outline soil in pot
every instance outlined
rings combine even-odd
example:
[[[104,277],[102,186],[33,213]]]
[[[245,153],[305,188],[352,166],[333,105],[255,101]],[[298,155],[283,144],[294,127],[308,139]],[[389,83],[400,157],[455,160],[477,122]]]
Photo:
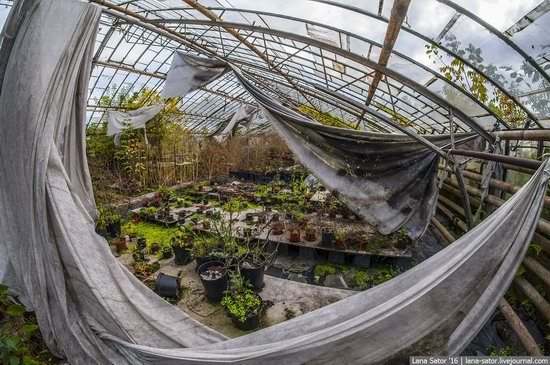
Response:
[[[198,270],[198,273],[204,288],[206,297],[211,301],[218,302],[223,298],[224,294],[228,287],[228,283],[227,270],[224,264],[220,261],[210,261],[201,265]]]
[[[256,257],[252,255],[246,255],[243,259],[240,270],[241,275],[244,279],[248,280],[254,290],[258,290],[263,288],[264,284],[265,256]]]

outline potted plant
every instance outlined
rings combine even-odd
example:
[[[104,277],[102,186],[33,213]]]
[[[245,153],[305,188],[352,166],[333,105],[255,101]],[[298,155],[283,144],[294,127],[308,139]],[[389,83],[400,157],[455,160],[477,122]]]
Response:
[[[224,296],[220,304],[227,309],[232,320],[236,327],[242,330],[252,330],[258,327],[261,321],[262,312],[263,306],[261,297],[248,288],[240,291],[232,293],[228,293],[228,295]]]
[[[347,247],[347,235],[345,231],[341,230],[336,230],[334,234],[335,244],[337,248],[342,249],[346,249]]]
[[[316,231],[314,227],[310,225],[307,225],[305,231],[305,240],[311,242],[315,241],[316,239]]]
[[[218,302],[222,300],[224,292],[228,289],[228,282],[227,269],[224,263],[220,261],[208,261],[200,266],[197,271],[204,288],[206,297],[214,302]]]
[[[116,249],[116,252],[119,253],[119,254],[128,249],[128,245],[125,237],[116,237],[111,240],[111,242],[115,245]]]
[[[220,246],[219,238],[213,236],[205,235],[196,235],[193,242],[192,249],[192,253],[195,258],[197,265],[197,269],[204,263],[212,260],[215,252]]]
[[[284,224],[281,222],[277,222],[273,225],[272,230],[272,234],[275,235],[282,235],[284,232]]]
[[[293,227],[289,229],[289,241],[295,243],[301,242],[300,241],[300,231],[299,227]]]
[[[172,257],[173,257],[173,253],[171,245],[168,244],[161,246],[160,259],[168,259]]]
[[[366,235],[358,235],[356,238],[357,244],[358,242],[358,250],[363,251],[365,252],[368,241],[368,236]]]
[[[330,247],[334,238],[334,229],[331,227],[324,227],[321,232],[322,238],[321,242],[323,247]]]
[[[193,243],[194,236],[192,227],[188,226],[180,226],[178,230],[175,235],[171,238],[170,243],[175,256],[175,261],[176,265],[182,265],[186,264],[191,261],[191,250]]]
[[[142,280],[143,280],[148,277],[151,273],[151,267],[147,262],[143,261],[137,261],[135,262],[134,263],[134,271],[136,276]]]
[[[155,242],[151,243],[150,244],[147,248],[148,253],[151,254],[157,254],[160,250],[161,248],[159,244]]]
[[[252,250],[241,258],[239,266],[240,272],[242,277],[249,282],[253,289],[257,290],[261,289],[264,285],[264,273],[266,262],[265,256],[261,254],[261,250]]]
[[[110,214],[108,217],[107,222],[107,226],[106,228],[108,233],[113,237],[119,236],[121,233],[121,216],[117,214]]]

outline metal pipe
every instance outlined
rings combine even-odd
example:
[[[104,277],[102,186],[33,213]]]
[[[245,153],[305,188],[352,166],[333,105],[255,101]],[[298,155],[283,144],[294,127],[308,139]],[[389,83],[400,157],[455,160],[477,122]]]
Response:
[[[529,130],[523,129],[521,130],[509,130],[494,132],[490,133],[494,137],[499,136],[501,140],[519,140],[542,141],[550,141],[550,129],[537,129]]]
[[[475,151],[456,149],[451,149],[447,152],[452,155],[456,155],[476,158],[486,160],[499,162],[506,163],[512,165],[535,170],[539,168],[542,163],[541,161],[523,158],[501,155]]]
[[[521,277],[515,277],[514,282],[535,306],[539,311],[542,315],[546,321],[550,322],[550,304],[527,280]]]
[[[521,187],[506,182],[498,179],[491,178],[489,184],[490,187],[504,191],[508,193],[513,194],[517,192]],[[463,170],[463,176],[471,180],[478,182],[482,182],[482,176],[476,172],[468,170]],[[546,196],[544,199],[544,208],[550,208],[550,197]],[[448,166],[439,165],[439,169],[448,171],[453,172]]]

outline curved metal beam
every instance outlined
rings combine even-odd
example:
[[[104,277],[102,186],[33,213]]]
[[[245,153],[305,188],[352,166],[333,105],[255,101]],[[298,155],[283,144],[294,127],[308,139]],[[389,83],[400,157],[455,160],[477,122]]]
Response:
[[[439,96],[420,84],[410,79],[402,74],[364,58],[354,53],[342,49],[338,47],[297,34],[279,30],[241,23],[225,22],[224,25],[233,28],[241,29],[273,35],[282,37],[306,44],[325,49],[329,51],[347,58],[364,65],[370,68],[383,73],[390,77],[415,90],[427,98],[447,109],[452,109],[454,115],[460,119],[488,141],[493,142],[493,137],[472,119],[464,113]],[[223,26],[208,20],[182,20],[190,24],[195,24],[211,26]]]

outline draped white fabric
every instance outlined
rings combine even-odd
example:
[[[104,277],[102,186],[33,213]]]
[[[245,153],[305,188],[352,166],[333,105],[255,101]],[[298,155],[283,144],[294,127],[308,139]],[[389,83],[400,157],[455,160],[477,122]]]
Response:
[[[111,136],[121,133],[126,128],[130,127],[134,129],[145,128],[147,122],[153,118],[162,111],[164,104],[158,104],[160,105],[142,107],[138,109],[126,112],[111,110],[108,113],[108,124],[107,135]]]
[[[228,71],[227,64],[221,61],[196,56],[177,51],[173,55],[172,63],[162,90],[162,98],[168,98],[182,96],[188,93],[196,90],[215,80]]]
[[[245,127],[248,127],[251,121],[252,115],[258,110],[250,105],[241,105],[227,124],[219,133],[215,133],[214,138],[218,141],[222,141],[227,139],[233,136],[240,123]]]
[[[89,208],[84,202],[89,198],[85,186],[90,183],[80,131],[84,122],[85,103],[95,36],[101,11],[91,4],[70,0],[23,0],[14,4],[14,9],[23,9],[21,17],[10,16],[7,24],[21,23],[12,46],[0,48],[0,58],[8,61],[1,69],[0,117],[0,282],[9,286],[36,315],[46,342],[51,351],[74,364],[335,364],[396,364],[405,362],[411,354],[458,354],[469,342],[495,308],[524,256],[540,215],[550,172],[547,160],[526,185],[492,215],[468,234],[434,256],[396,278],[376,287],[310,313],[254,333],[230,340],[197,322],[153,293],[114,259],[104,239],[95,234]],[[25,109],[12,100],[26,100]]]

